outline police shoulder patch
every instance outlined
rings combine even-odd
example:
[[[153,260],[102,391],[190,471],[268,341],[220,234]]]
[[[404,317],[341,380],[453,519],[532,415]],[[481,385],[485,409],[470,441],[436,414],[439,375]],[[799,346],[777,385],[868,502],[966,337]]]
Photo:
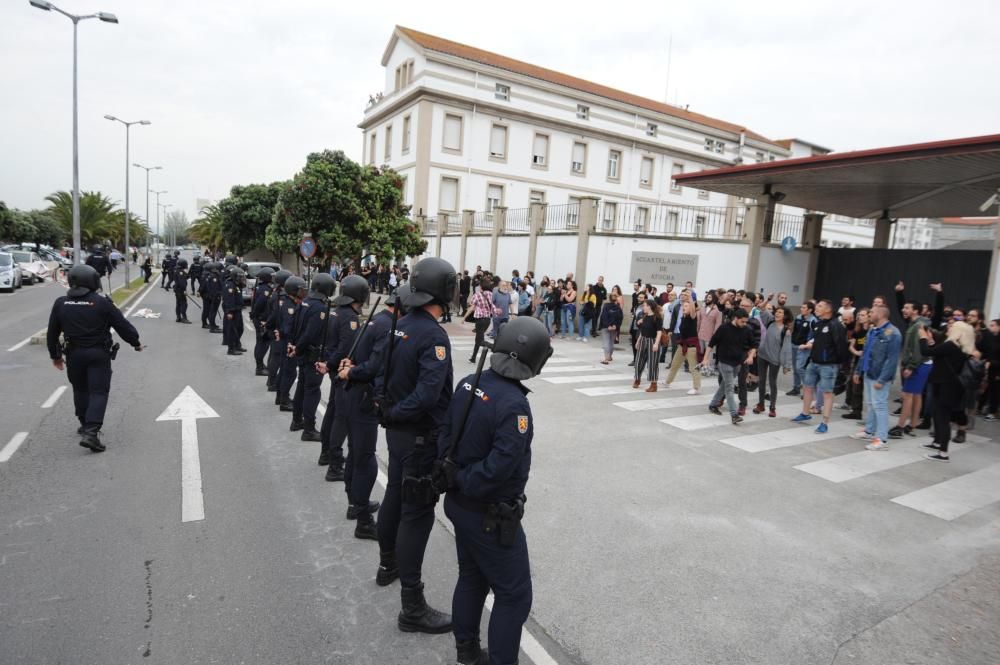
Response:
[[[529,419],[527,415],[518,415],[517,418],[517,426],[519,433],[523,434],[527,433],[529,424]]]
[[[321,311],[319,315],[321,319],[321,320],[326,318],[326,313],[325,311]]]
[[[434,349],[436,358],[440,361],[446,360],[447,356],[447,348],[444,346],[435,346]]]
[[[228,291],[229,293],[233,293],[234,291],[234,289],[233,288],[229,288]]]
[[[287,312],[289,315],[293,315],[294,313],[294,309],[293,307],[289,307],[288,309],[287,307]]]
[[[350,321],[350,326],[351,330],[356,330],[358,327],[358,323],[359,322],[351,320],[353,321]]]

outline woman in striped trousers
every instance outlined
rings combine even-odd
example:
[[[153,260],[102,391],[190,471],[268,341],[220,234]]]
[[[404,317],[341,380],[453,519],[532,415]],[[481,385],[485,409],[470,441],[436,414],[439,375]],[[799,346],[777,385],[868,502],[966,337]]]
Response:
[[[639,388],[644,368],[647,368],[648,380],[650,384],[646,392],[657,392],[658,369],[659,335],[662,319],[659,306],[652,300],[647,299],[643,304],[643,316],[641,321],[638,325],[639,336],[636,345],[637,350],[635,368],[635,377],[632,388]]]

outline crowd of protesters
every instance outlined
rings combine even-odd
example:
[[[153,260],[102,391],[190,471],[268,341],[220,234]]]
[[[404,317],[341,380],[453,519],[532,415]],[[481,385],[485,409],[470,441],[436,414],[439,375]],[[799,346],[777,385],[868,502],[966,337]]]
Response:
[[[786,293],[769,294],[733,289],[708,290],[700,298],[691,281],[679,288],[669,282],[662,290],[637,280],[627,300],[617,284],[608,289],[602,277],[580,288],[571,272],[558,278],[514,271],[508,280],[479,267],[471,274],[466,270],[459,279],[459,314],[475,328],[474,362],[481,344],[512,316],[534,316],[543,322],[551,336],[587,343],[593,338],[601,339],[602,364],[612,364],[616,346],[630,347],[635,389],[669,389],[682,371],[692,377],[688,395],[700,395],[703,379],[715,377],[717,384],[707,408],[721,416],[725,405],[733,424],[742,423],[754,396],[753,414],[777,418],[778,376],[791,374],[791,388],[784,395],[801,401],[801,409],[792,422],[816,424],[816,434],[827,434],[835,407],[845,411],[843,419],[863,421],[863,428],[851,437],[865,441],[867,451],[888,451],[890,440],[917,436],[917,430],[927,430],[933,438],[926,445],[929,460],[948,462],[950,443],[963,443],[976,414],[991,422],[1000,415],[1000,319],[984,324],[980,309],[965,310],[947,305],[941,284],[930,284],[933,303],[906,298],[902,281],[895,286],[895,304],[904,324],[902,330],[890,322],[889,302],[877,295],[869,306],[856,304],[853,296],[844,296],[837,305],[826,299],[804,302],[793,315]],[[899,408],[890,414],[890,396],[899,379]],[[660,364],[667,373],[660,383]]]

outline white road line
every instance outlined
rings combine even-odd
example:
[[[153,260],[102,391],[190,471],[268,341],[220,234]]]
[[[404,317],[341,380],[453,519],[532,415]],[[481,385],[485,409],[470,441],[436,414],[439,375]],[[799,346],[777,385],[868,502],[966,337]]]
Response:
[[[821,420],[815,416],[812,421],[786,429],[764,433],[722,439],[720,442],[751,453],[761,452],[781,448],[817,442],[828,441],[849,434],[857,429],[856,423],[850,422],[830,422],[828,433],[824,434],[815,433],[815,428]]]
[[[40,333],[46,332],[47,328],[43,328],[35,333],[28,337],[11,347],[7,349],[8,352],[12,352],[17,350],[30,343],[31,339],[36,336],[42,334]]]
[[[945,520],[953,520],[972,511],[1000,501],[1000,463],[892,499],[893,502]]]
[[[624,402],[615,402],[614,405],[620,408],[630,411],[639,411],[656,410],[701,405],[707,407],[710,396],[702,395],[693,395],[695,396],[674,397],[659,399],[642,399]]]
[[[721,426],[731,426],[731,420],[725,415],[721,417],[714,414],[707,413],[695,415],[661,419],[660,422],[686,431],[691,431]],[[802,407],[798,404],[778,405],[776,411],[778,417],[786,418],[796,415]],[[774,422],[764,414],[756,415],[749,422]]]
[[[134,310],[136,309],[141,302],[152,289],[153,286],[155,286],[155,282],[151,281],[147,286],[145,292],[142,293],[138,298],[129,308],[124,315],[126,319],[129,318]]]
[[[55,404],[64,392],[66,391],[67,387],[64,385],[58,387],[49,397],[42,405],[41,408],[46,409],[50,408],[55,405]]]
[[[22,444],[28,436],[28,432],[17,432],[10,440],[0,451],[0,463],[7,462]]]
[[[874,451],[862,450],[844,455],[798,465],[794,468],[835,483],[845,482],[883,471],[907,465],[922,460],[928,451],[917,442],[912,440],[898,441],[891,441],[888,451]],[[859,447],[863,447],[864,441],[859,441]]]
[[[574,358],[558,357],[552,357],[547,360],[545,366],[548,367],[555,364],[569,364],[574,363],[583,362],[579,360]]]
[[[633,375],[605,373],[607,374],[586,375],[578,376],[566,376],[538,377],[542,380],[552,384],[594,383],[594,382],[617,381],[625,382],[633,379]]]
[[[553,367],[547,365],[542,369],[542,374],[553,372],[563,372],[567,373],[580,372],[595,372],[608,371],[608,368],[598,365],[560,365]]]

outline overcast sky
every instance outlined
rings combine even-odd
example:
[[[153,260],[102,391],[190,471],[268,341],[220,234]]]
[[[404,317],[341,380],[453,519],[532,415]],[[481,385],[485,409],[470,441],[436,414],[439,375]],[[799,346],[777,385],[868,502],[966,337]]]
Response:
[[[864,2],[597,2],[549,3],[522,0],[488,3],[306,0],[142,0],[60,0],[57,4],[71,13],[114,12],[121,24],[80,23],[80,166],[82,190],[99,190],[124,203],[124,127],[102,118],[107,113],[129,120],[150,119],[152,126],[132,128],[132,161],[165,167],[152,175],[151,188],[170,192],[160,198],[195,218],[197,198],[221,199],[232,185],[286,179],[302,167],[307,153],[325,148],[342,149],[355,159],[361,158],[360,122],[368,96],[382,87],[381,55],[396,23],[660,100],[666,96],[668,43],[673,38],[669,100],[775,138],[799,137],[839,151],[1000,132],[1000,4],[994,0]],[[0,199],[17,208],[45,207],[44,196],[71,187],[71,92],[72,24],[64,16],[31,8],[27,0],[0,0]],[[132,208],[144,214],[144,171],[133,169]]]

